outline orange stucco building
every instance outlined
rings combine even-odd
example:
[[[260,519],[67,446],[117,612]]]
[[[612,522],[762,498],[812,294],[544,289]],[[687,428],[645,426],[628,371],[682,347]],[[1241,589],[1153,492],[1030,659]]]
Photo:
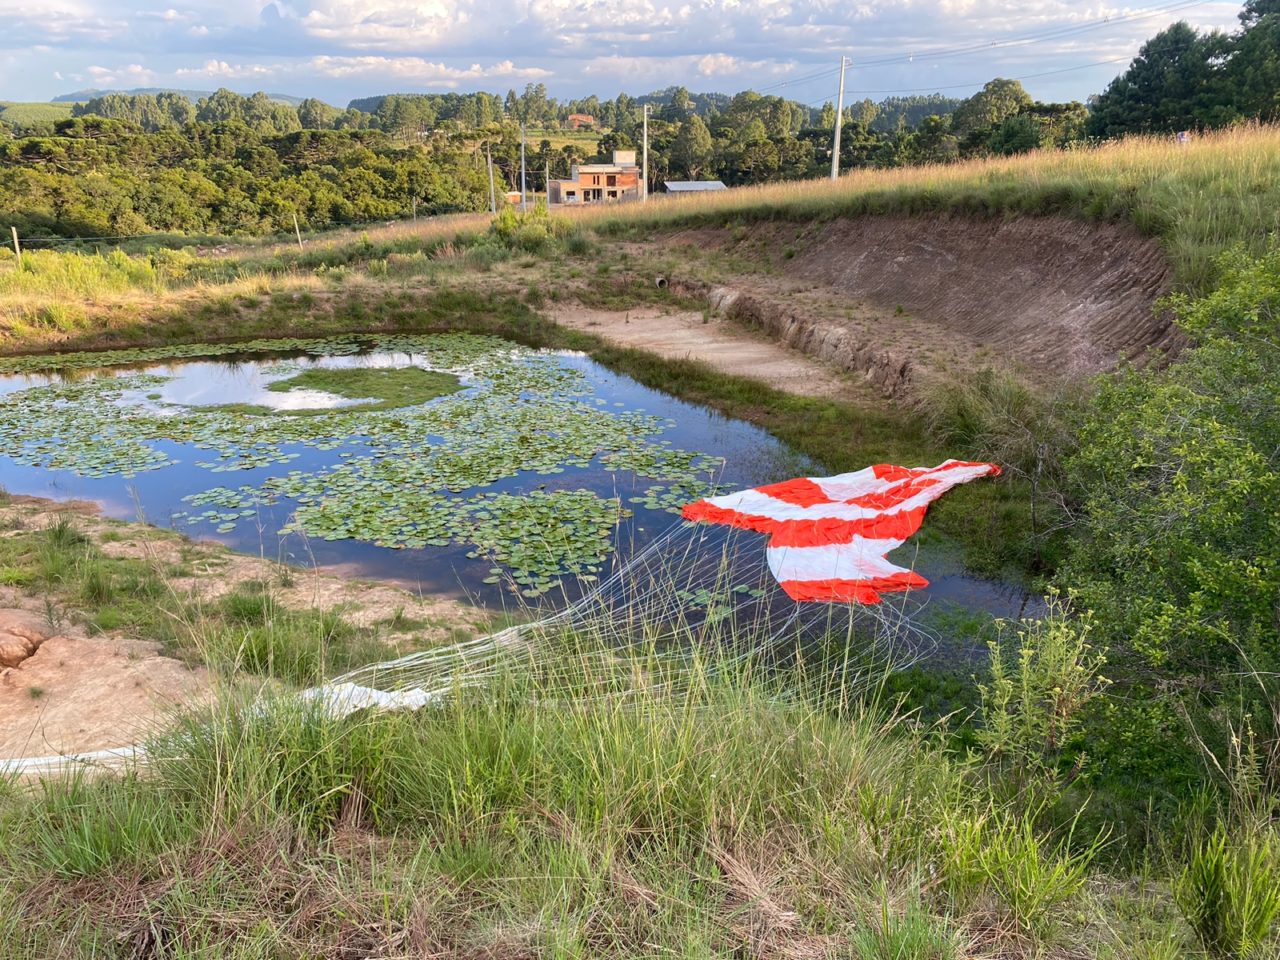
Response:
[[[636,164],[635,151],[614,151],[612,163],[575,164],[568,179],[552,180],[549,186],[549,203],[553,205],[626,201],[640,199],[640,167]]]

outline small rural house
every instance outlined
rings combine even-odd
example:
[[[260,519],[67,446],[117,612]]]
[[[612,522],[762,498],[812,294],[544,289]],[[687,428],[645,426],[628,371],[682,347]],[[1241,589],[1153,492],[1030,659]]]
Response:
[[[573,113],[568,116],[567,121],[570,128],[575,130],[594,127],[596,122],[594,116],[588,114],[578,113]]]
[[[626,201],[640,199],[640,168],[636,163],[635,151],[620,151],[614,151],[612,163],[590,163],[573,165],[569,179],[552,180],[549,185],[549,203],[552,205]]]
[[[670,194],[682,195],[727,190],[726,184],[718,180],[710,180],[706,181],[664,181],[665,191]]]

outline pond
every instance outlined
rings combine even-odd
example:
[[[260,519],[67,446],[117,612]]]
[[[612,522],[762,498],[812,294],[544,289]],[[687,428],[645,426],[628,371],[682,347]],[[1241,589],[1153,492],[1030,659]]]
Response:
[[[534,599],[594,581],[677,523],[679,506],[713,491],[766,483],[815,472],[815,466],[761,430],[644,387],[578,354],[534,350],[489,336],[444,334],[343,337],[323,340],[272,340],[0,360],[0,482],[11,493],[96,501],[109,516],[173,527],[194,537],[219,540],[236,550],[494,603]],[[934,582],[931,596],[1006,616],[1016,615],[1022,593],[963,576],[954,557],[917,564]]]

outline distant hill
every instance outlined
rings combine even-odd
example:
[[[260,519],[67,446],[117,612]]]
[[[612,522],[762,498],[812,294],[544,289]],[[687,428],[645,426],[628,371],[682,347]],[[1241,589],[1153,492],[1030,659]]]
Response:
[[[211,95],[215,91],[207,90],[190,90],[171,88],[134,88],[132,89],[87,89],[61,95],[53,98],[53,103],[75,103],[84,102],[108,94],[142,95],[147,94],[153,95],[163,92],[176,93],[194,102]],[[301,103],[304,98],[277,93],[267,93],[268,97],[273,101],[295,106]]]

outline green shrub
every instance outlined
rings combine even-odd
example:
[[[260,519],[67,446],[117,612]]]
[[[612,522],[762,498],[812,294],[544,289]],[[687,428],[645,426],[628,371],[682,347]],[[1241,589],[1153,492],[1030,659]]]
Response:
[[[593,247],[589,236],[584,230],[578,229],[570,233],[565,240],[565,249],[568,254],[575,256],[586,256],[590,254]]]
[[[489,233],[509,250],[535,254],[545,253],[553,242],[567,238],[574,232],[570,223],[564,218],[551,216],[545,202],[539,201],[532,209],[521,212],[510,206],[504,207],[493,220]]]
[[[971,459],[997,462],[1008,477],[1023,485],[1018,491],[1025,499],[1033,555],[1028,561],[1041,571],[1055,568],[1072,497],[1065,461],[1075,449],[1083,398],[1077,387],[1035,385],[1008,371],[987,368],[967,377],[932,382],[920,394],[919,404],[929,433],[941,447]]]
[[[250,582],[245,584],[222,598],[221,609],[223,616],[234,622],[257,625],[265,624],[280,612],[280,607],[269,591],[263,584]]]
[[[512,253],[506,246],[489,238],[477,242],[466,251],[464,258],[468,266],[481,271],[488,271],[498,264],[510,259]]]
[[[1280,369],[1280,242],[1262,259],[1233,254],[1220,260],[1221,286],[1203,298],[1177,297],[1172,304],[1181,325],[1200,341],[1167,370],[1129,373],[1103,385],[1068,467],[1086,493],[1071,554],[1059,578],[1079,606],[1093,609],[1111,647],[1122,645],[1165,676],[1213,686],[1240,673],[1245,659],[1268,671],[1277,668],[1275,597],[1280,593],[1280,538],[1276,534],[1276,503],[1280,501],[1280,402],[1275,389]]]
[[[1011,644],[1007,626],[1001,623],[998,637],[990,642],[990,680],[979,685],[981,726],[975,736],[991,757],[1010,766],[1020,779],[1052,776],[1066,740],[1080,722],[1083,709],[1108,683],[1099,673],[1106,659],[1089,645],[1088,639],[1093,627],[1090,614],[1072,617],[1068,608],[1055,596],[1050,596],[1046,613],[1040,620],[1022,620]]]
[[[103,563],[90,561],[84,565],[80,575],[80,594],[88,602],[95,605],[107,604],[112,601],[116,593],[116,586],[111,572]]]
[[[1270,938],[1280,905],[1280,870],[1277,866],[1277,851],[1270,837],[1233,840],[1221,825],[1211,835],[1196,846],[1189,862],[1176,879],[1174,889],[1176,901],[1185,918],[1205,948],[1213,957],[1225,960],[1250,960]]]
[[[88,538],[77,528],[72,520],[65,515],[61,515],[45,529],[45,541],[50,548],[57,550],[72,550],[82,548],[88,544]]]

